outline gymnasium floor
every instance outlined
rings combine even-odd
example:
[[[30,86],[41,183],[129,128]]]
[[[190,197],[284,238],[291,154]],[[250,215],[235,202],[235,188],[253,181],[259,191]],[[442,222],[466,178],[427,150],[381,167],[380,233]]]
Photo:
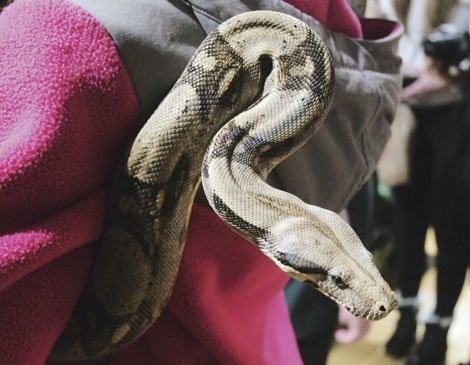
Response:
[[[404,365],[406,360],[398,360],[388,357],[385,353],[385,344],[392,334],[399,316],[397,310],[383,320],[373,323],[366,337],[360,342],[353,344],[335,344],[330,354],[327,365]],[[455,365],[468,362],[470,357],[470,272],[467,271],[466,281],[454,314],[454,320],[449,331],[448,338],[447,365]],[[435,269],[430,269],[425,273],[419,294],[420,304],[420,311],[418,317],[418,322],[434,309],[435,278],[436,274]],[[431,256],[435,254],[435,244],[431,230],[426,243],[426,251]],[[424,324],[418,324],[418,337],[422,335]]]

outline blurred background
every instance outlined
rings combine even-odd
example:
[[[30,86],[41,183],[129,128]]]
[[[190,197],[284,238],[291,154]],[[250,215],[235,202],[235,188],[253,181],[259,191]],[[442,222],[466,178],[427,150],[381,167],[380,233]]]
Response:
[[[444,54],[431,54],[432,57],[444,58],[449,64],[444,67],[457,67],[463,59],[449,60],[458,51],[451,46],[455,34],[470,29],[470,0],[451,1],[445,0],[368,0],[364,16],[375,18],[384,18],[400,21],[405,27],[405,33],[400,45],[399,51],[403,59],[404,87],[425,72],[429,57],[426,53],[425,44],[434,33],[450,24],[456,28],[449,27],[449,34],[440,36],[444,49],[437,51]],[[392,151],[394,162],[381,162],[377,187],[375,223],[372,240],[375,247],[375,256],[392,285],[398,288],[397,277],[395,272],[396,236],[396,219],[393,215],[395,200],[394,187],[408,184],[414,176],[410,169],[416,168],[411,155],[419,148],[413,145],[419,124],[427,121],[414,120],[414,126],[401,126],[402,131],[411,129],[410,136],[402,137],[400,153],[405,155],[400,157],[397,151]],[[369,365],[406,364],[410,353],[402,357],[393,357],[387,354],[385,345],[394,334],[401,314],[396,311],[384,320],[373,323],[364,338],[355,343],[343,344],[335,341],[328,359],[328,365],[355,364]],[[470,357],[470,277],[467,267],[466,280],[454,310],[447,338],[447,350],[445,363],[449,365],[468,364]],[[420,343],[423,338],[426,320],[431,317],[436,306],[437,275],[436,266],[438,249],[432,221],[426,229],[425,248],[425,266],[417,297],[418,310],[417,317],[416,343]],[[441,90],[437,97],[443,102],[432,103],[428,101],[437,95],[433,92],[403,97],[404,105],[412,111],[410,116],[399,112],[396,118],[413,118],[413,109],[427,108],[433,111],[444,106],[457,104],[460,96],[447,102],[445,94],[461,93],[468,84],[468,80],[463,80],[464,85],[452,90]],[[452,123],[453,115],[448,114],[440,119],[445,119],[444,123]],[[460,58],[468,59],[468,43]],[[408,167],[389,166],[401,162]],[[468,115],[461,113],[460,118],[468,120]],[[469,65],[460,65],[463,69]],[[430,169],[437,166],[426,166]],[[420,98],[427,99],[424,103]],[[428,179],[428,185],[433,183]],[[467,145],[470,141],[464,140]],[[439,32],[434,38],[438,38]]]

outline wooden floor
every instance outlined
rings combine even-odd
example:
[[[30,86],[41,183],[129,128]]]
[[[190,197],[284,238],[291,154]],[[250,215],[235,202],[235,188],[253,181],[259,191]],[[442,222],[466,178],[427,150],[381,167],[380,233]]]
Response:
[[[360,342],[352,344],[335,344],[330,354],[327,365],[404,365],[406,360],[398,360],[388,357],[385,353],[385,344],[392,334],[399,316],[397,310],[383,320],[373,323],[367,336]],[[467,272],[466,282],[454,312],[454,319],[448,334],[448,348],[446,365],[457,365],[461,363],[467,363],[470,359],[470,272]],[[430,269],[424,276],[419,294],[420,310],[418,317],[419,322],[417,336],[422,336],[424,326],[421,322],[425,316],[433,310],[435,302],[435,279],[436,273],[434,269]],[[435,246],[432,237],[426,242],[426,251],[433,256],[435,252]]]

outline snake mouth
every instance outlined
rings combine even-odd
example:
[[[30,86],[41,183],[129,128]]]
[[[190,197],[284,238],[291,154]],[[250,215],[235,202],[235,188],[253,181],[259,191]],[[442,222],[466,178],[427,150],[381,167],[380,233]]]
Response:
[[[386,296],[381,300],[374,300],[374,305],[359,304],[362,302],[356,300],[354,304],[350,303],[350,301],[344,300],[344,295],[335,288],[335,290],[329,290],[328,285],[325,285],[326,278],[318,278],[318,281],[309,280],[305,280],[304,283],[314,288],[342,306],[352,314],[359,318],[372,321],[379,320],[387,316],[392,311],[398,307],[398,301],[394,293],[392,291],[390,296]],[[373,299],[370,299],[369,302],[372,303]],[[339,293],[339,295],[335,295],[335,293]]]
[[[321,292],[329,297],[334,300],[337,301],[337,299],[330,295],[326,292],[322,290],[321,289],[319,283],[327,278],[327,275],[325,274],[317,274],[316,276],[315,274],[316,280],[314,281],[315,280],[310,280],[308,279],[303,281],[305,284]]]
[[[355,316],[362,319],[369,320],[373,321],[382,319],[383,318],[388,315],[391,310],[389,310],[386,306],[382,305],[380,305],[378,309],[363,311],[353,308],[344,305],[345,309]]]
[[[390,297],[388,298],[376,301],[373,305],[364,305],[359,307],[357,306],[348,306],[347,304],[339,302],[339,304],[343,305],[349,312],[357,317],[368,320],[374,321],[382,319],[398,307],[398,301],[395,296],[393,292],[392,292]]]

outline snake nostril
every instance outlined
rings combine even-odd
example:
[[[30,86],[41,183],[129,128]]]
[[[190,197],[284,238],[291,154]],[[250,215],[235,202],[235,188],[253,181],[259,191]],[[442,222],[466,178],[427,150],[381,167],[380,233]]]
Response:
[[[379,308],[380,311],[385,312],[386,310],[385,306],[381,305]]]

